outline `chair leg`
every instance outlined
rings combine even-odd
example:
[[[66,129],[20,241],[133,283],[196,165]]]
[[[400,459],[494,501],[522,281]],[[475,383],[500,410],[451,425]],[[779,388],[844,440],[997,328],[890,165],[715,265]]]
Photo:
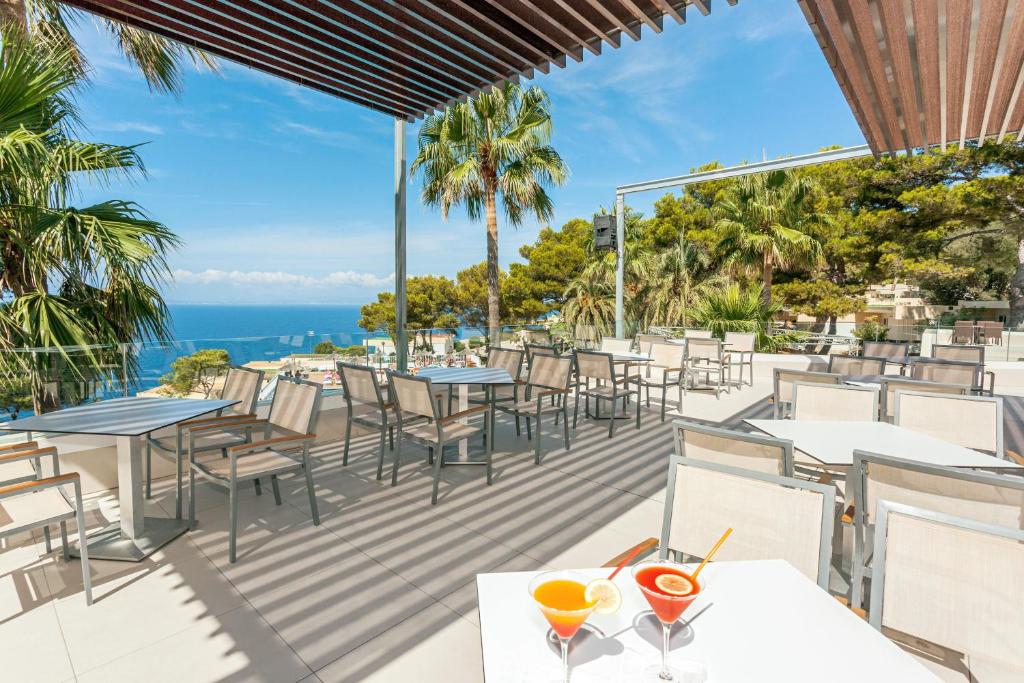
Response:
[[[182,433],[179,428],[176,435],[175,465],[176,471],[176,489],[175,512],[175,517],[178,521],[182,519],[183,483],[183,474],[182,467],[183,463],[182,450]]]
[[[62,545],[63,557],[65,561],[70,561],[70,554],[68,540],[66,521],[61,521],[59,524],[60,533]]]
[[[86,538],[86,527],[83,507],[80,498],[77,501],[76,519],[78,526],[78,531],[80,547],[79,557],[82,566],[83,586],[87,605],[91,605],[93,601],[91,579],[90,565],[88,557],[88,550]]]
[[[346,425],[344,441],[343,458],[343,466],[347,466],[349,458],[352,423],[351,411],[349,412],[346,418]]]
[[[145,468],[146,472],[145,493],[145,497],[148,499],[152,497],[151,485],[152,481],[152,448],[149,442],[149,436],[146,434],[146,459]]]
[[[428,464],[432,464],[434,463],[435,455],[434,447],[428,447]]]
[[[535,441],[535,465],[539,465],[541,461],[541,444],[542,440],[541,417],[541,411],[539,406],[536,413],[536,427],[537,437]]]
[[[392,469],[391,486],[397,486],[400,457],[401,453],[402,433],[399,429],[397,436],[394,452]]]
[[[520,418],[517,412],[514,419],[516,435],[517,437],[521,436],[521,429]]]
[[[527,416],[525,419],[527,435],[528,440],[532,439],[531,418]]]
[[[229,486],[229,563],[236,563],[236,547],[237,525],[238,507],[237,480],[231,479]]]
[[[277,475],[271,475],[271,484],[276,506],[277,505],[282,505],[282,501],[280,491]]]
[[[395,428],[393,425],[389,425],[388,430],[389,445],[391,450],[394,450],[395,446],[394,436]]]
[[[666,412],[667,390],[667,382],[663,382],[662,390],[661,421],[664,422],[666,418]]]
[[[188,529],[195,529],[196,516],[195,503],[196,499],[195,478],[195,473],[190,464],[189,471],[189,520]]]
[[[52,553],[52,544],[50,531],[49,526],[43,526],[44,543],[45,549],[47,553]]]
[[[261,482],[259,478],[254,480],[254,486],[256,495],[262,495],[262,487]]]
[[[320,520],[317,503],[315,495],[308,444],[303,451],[303,467],[306,481],[311,513],[314,525],[316,526],[320,524]]]
[[[636,427],[639,431],[641,423],[641,409],[639,397],[639,392],[638,397],[636,403]]]
[[[441,464],[444,458],[444,443],[442,440],[438,445],[438,456],[435,458],[433,466],[433,486],[431,502],[432,505],[436,505],[437,501],[440,475],[441,471]]]
[[[614,393],[610,402],[609,429],[608,437],[611,438],[614,436],[616,417],[616,402],[617,398]],[[601,402],[599,398],[596,403],[597,408],[599,408]]]
[[[570,442],[568,418],[568,411],[567,402],[563,402],[562,410],[563,416],[563,430],[565,449],[570,451]]]
[[[577,389],[577,393],[575,397],[574,403],[573,418],[573,429],[575,430],[577,427],[578,417],[579,399],[578,386]]]
[[[379,451],[378,456],[378,463],[376,479],[381,481],[382,477],[385,454],[385,446],[386,434],[389,430],[382,427],[380,435]]]

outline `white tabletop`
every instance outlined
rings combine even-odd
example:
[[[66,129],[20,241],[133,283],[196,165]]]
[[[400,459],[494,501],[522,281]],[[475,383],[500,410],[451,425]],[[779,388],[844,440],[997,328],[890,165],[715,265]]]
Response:
[[[708,667],[708,683],[751,683],[755,681],[797,683],[895,681],[906,683],[938,680],[921,665],[783,560],[724,562],[708,564],[701,576],[707,581],[705,590],[684,613],[684,620],[674,627],[669,661],[697,660]],[[548,624],[528,594],[528,585],[535,572],[478,574],[477,581],[485,680],[489,683],[521,683],[558,678],[560,662],[556,644],[547,642]],[[637,680],[639,670],[660,660],[661,628],[626,568],[615,580],[623,594],[623,606],[615,615],[592,615],[570,646],[571,683],[625,683]],[[587,569],[580,572],[593,577],[608,576],[609,569]]]
[[[1001,459],[884,422],[780,420],[747,419],[747,423],[772,436],[793,441],[795,448],[826,465],[847,467],[852,465],[852,454],[855,449],[943,466],[978,468],[1021,468],[1015,462]]]
[[[616,352],[612,354],[614,362],[649,362],[653,360],[650,355],[631,352]]]
[[[92,403],[0,424],[0,429],[8,431],[125,436],[138,436],[236,404],[238,400],[205,400],[150,397],[126,397]]]
[[[432,382],[439,384],[497,384],[501,385],[514,384],[514,380],[506,369],[493,368],[427,367],[420,370],[417,375],[430,378]]]

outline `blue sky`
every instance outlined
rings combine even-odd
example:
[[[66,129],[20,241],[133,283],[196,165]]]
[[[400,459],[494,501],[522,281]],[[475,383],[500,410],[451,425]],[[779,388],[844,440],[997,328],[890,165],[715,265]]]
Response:
[[[82,204],[111,197],[134,200],[184,238],[184,245],[170,257],[176,280],[165,287],[168,301],[180,303],[362,303],[393,285],[392,120],[381,114],[224,62],[219,74],[188,72],[181,98],[154,95],[89,21],[80,31],[94,69],[91,86],[78,97],[93,139],[123,144],[148,143],[141,149],[150,174],[144,181],[83,191]],[[612,204],[616,185],[679,174],[712,159],[730,165],[758,158],[810,152],[826,145],[861,145],[864,140],[795,1],[721,3],[708,18],[693,12],[683,27],[667,20],[664,32],[611,49],[535,79],[553,98],[554,144],[571,168],[568,184],[553,191],[556,225]],[[485,257],[484,229],[457,210],[447,221],[419,203],[418,182],[411,181],[409,209],[409,273],[450,275]],[[518,247],[533,240],[541,226],[530,220],[517,229],[499,224],[502,265],[518,258]],[[631,203],[646,213],[661,193],[637,196]],[[416,124],[409,127],[409,152],[414,153]]]

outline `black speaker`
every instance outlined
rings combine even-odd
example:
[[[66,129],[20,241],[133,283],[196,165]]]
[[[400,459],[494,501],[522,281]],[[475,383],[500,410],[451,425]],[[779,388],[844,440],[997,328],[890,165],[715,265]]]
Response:
[[[616,250],[617,246],[616,233],[616,219],[614,215],[605,214],[603,215],[595,215],[593,220],[594,242],[595,249],[602,250]]]

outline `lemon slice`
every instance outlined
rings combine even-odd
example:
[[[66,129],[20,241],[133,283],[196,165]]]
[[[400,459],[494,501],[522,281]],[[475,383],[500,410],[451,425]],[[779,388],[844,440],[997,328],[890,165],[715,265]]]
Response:
[[[595,579],[587,584],[585,590],[585,600],[589,603],[596,605],[594,609],[596,614],[609,614],[617,612],[622,602],[621,593],[617,585],[607,579]]]
[[[658,576],[655,580],[655,586],[660,590],[669,595],[681,597],[689,595],[694,591],[694,587],[691,581],[679,575],[666,573]]]

